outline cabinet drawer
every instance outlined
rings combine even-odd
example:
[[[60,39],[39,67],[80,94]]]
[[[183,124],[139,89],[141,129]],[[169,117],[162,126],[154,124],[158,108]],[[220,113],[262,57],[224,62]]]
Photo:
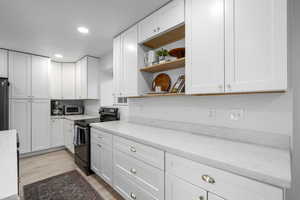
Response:
[[[150,193],[156,197],[160,199],[163,199],[164,195],[164,171],[157,168],[151,166],[145,163],[123,153],[119,151],[114,151],[114,167],[117,172],[118,170],[122,171],[127,178],[133,181],[142,188]]]
[[[166,168],[167,174],[171,174],[181,178],[199,187],[203,188],[208,191],[214,193],[227,199],[234,200],[240,200],[241,198],[244,200],[271,200],[283,200],[283,190],[279,188],[272,186],[259,182],[237,175],[214,168],[192,161],[170,154],[166,154]]]
[[[158,199],[154,197],[150,194],[141,188],[136,184],[127,178],[124,174],[124,172],[119,171],[121,170],[118,170],[114,171],[114,183],[113,187],[121,196],[127,200],[164,200],[162,199]]]
[[[120,151],[136,158],[140,160],[156,167],[160,169],[164,170],[164,152],[160,150],[138,143],[125,139],[120,137],[114,136],[114,149],[116,149]]]
[[[112,146],[112,134],[103,132],[99,130],[95,129],[92,128],[91,131],[91,135],[92,139],[94,139],[98,142],[102,144],[106,144],[107,145]]]

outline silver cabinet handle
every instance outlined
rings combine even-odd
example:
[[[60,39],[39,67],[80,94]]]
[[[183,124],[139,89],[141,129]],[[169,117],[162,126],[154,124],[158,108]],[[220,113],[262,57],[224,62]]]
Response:
[[[135,153],[136,151],[135,147],[134,146],[130,146],[130,151]]]
[[[99,136],[98,135],[98,139],[103,139],[103,137]]]
[[[136,169],[132,168],[131,167],[130,171],[132,174],[136,174],[137,173]]]
[[[136,199],[138,198],[136,196],[133,192],[132,194],[131,192],[130,197],[135,200]]]
[[[199,196],[198,200],[199,199],[200,200],[204,200],[204,197],[203,196]]]
[[[156,33],[156,29],[155,29],[152,31]]]
[[[230,89],[231,89],[231,84],[227,84],[227,88]]]
[[[211,177],[208,175],[203,175],[202,178],[202,180],[208,183],[213,184],[215,183],[215,180]]]
[[[101,148],[103,147],[99,144],[96,145],[100,148]]]
[[[158,33],[160,31],[160,27],[158,27],[157,29]]]

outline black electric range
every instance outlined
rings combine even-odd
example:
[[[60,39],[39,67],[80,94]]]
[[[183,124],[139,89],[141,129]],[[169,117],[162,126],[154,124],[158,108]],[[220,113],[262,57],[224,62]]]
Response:
[[[90,124],[111,121],[115,121],[119,120],[119,115],[118,108],[108,107],[101,107],[99,111],[99,118],[80,120],[75,121],[75,126],[74,141],[73,139],[75,153],[74,158],[75,156],[75,162],[80,169],[87,175],[88,175],[92,174],[92,170],[90,169],[91,163],[91,147],[90,127],[91,129]]]

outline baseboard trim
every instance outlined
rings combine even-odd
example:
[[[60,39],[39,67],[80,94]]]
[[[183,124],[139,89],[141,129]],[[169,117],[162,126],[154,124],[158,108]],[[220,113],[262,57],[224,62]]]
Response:
[[[67,148],[64,146],[60,146],[62,147],[57,147],[44,150],[32,152],[23,154],[20,154],[20,158],[26,158],[39,155],[45,154],[53,152],[63,150]]]

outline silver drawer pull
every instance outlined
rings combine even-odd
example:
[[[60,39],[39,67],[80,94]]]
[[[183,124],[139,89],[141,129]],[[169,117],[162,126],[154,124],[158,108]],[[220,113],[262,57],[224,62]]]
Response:
[[[103,147],[99,144],[96,145],[100,148],[101,148]]]
[[[103,137],[99,136],[98,137],[99,139],[103,139]]]
[[[136,196],[133,192],[132,194],[131,192],[130,197],[135,200],[136,199],[138,198]]]
[[[132,174],[136,174],[137,173],[136,169],[132,168],[131,167],[130,171]]]
[[[205,200],[203,196],[199,196],[199,198],[197,199],[201,200]]]
[[[202,180],[208,183],[213,184],[215,183],[215,180],[211,177],[208,175],[203,175],[202,178]]]
[[[134,146],[130,146],[130,151],[132,152],[136,152],[136,150]]]

